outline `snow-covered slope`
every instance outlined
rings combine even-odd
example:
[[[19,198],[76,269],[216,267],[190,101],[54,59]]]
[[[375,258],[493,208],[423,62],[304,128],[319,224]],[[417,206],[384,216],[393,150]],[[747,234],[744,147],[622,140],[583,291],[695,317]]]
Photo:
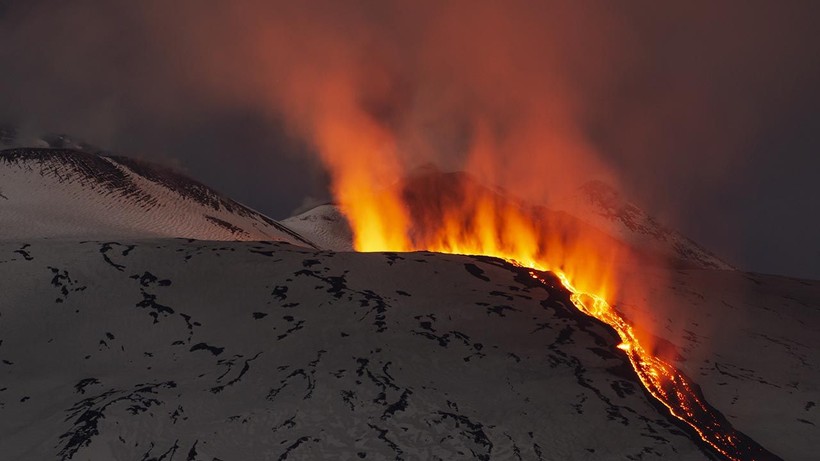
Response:
[[[285,241],[304,246],[312,246],[309,242],[280,224],[217,193],[205,186],[177,173],[149,164],[122,157],[109,157],[72,150],[52,149],[13,149],[0,152],[0,239],[53,238],[132,238],[165,236],[215,240],[270,240]]]
[[[612,330],[575,310],[555,279],[551,287],[536,282],[524,270],[496,260],[425,253],[373,254],[316,252],[280,243],[149,241],[132,242],[60,242],[0,243],[0,316],[0,452],[6,460],[55,459],[186,459],[190,460],[359,459],[705,459],[694,439],[659,410],[636,380]]]
[[[565,211],[576,216],[607,233],[640,249],[656,252],[695,268],[730,270],[735,268],[684,235],[663,225],[636,205],[626,200],[612,187],[600,181],[592,181],[581,187],[576,194],[561,201],[561,205]]]
[[[282,220],[281,224],[307,238],[320,248],[335,251],[353,251],[353,241],[352,232],[346,218],[338,207],[332,204],[322,204],[295,216]]]

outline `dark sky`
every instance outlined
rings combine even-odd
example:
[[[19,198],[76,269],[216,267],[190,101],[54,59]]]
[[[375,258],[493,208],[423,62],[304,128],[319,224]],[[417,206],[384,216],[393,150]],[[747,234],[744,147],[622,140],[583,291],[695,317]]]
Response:
[[[12,121],[31,131],[65,132],[109,150],[171,164],[232,197],[277,218],[285,217],[307,200],[327,197],[326,176],[317,155],[315,121],[329,102],[316,95],[339,82],[342,90],[354,88],[354,100],[407,146],[424,146],[406,156],[447,162],[475,131],[473,121],[481,118],[502,141],[503,151],[519,167],[539,155],[571,177],[582,176],[587,160],[615,173],[623,190],[674,227],[744,269],[820,279],[820,57],[820,40],[815,32],[820,3],[807,1],[627,2],[490,2],[272,1],[222,2],[0,1],[0,119]],[[569,146],[574,154],[529,152],[547,126],[559,134],[542,138],[552,146]],[[529,139],[526,156],[508,153],[520,136]]]

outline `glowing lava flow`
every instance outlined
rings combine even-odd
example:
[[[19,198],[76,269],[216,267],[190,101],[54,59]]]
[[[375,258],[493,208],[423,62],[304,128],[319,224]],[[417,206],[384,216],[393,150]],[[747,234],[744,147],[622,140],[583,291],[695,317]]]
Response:
[[[562,272],[555,272],[562,283],[571,293],[570,299],[577,308],[586,314],[604,322],[615,329],[622,341],[617,347],[625,352],[629,358],[632,366],[641,381],[650,394],[667,407],[671,414],[691,426],[703,440],[728,459],[741,460],[736,455],[745,443],[744,437],[732,429],[726,421],[698,396],[698,392],[684,375],[673,366],[649,353],[639,342],[630,324],[600,296],[577,291]],[[533,272],[533,277],[538,278],[537,274]]]

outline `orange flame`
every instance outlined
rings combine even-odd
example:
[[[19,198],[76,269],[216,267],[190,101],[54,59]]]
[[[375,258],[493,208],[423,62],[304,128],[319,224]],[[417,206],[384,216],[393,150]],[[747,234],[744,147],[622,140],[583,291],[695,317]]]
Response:
[[[343,86],[328,88],[327,93],[328,98],[334,98],[335,110],[328,113],[317,125],[317,144],[323,159],[333,173],[333,191],[354,230],[354,247],[363,251],[377,249],[399,251],[407,251],[406,232],[408,221],[404,206],[396,195],[383,193],[391,179],[401,175],[392,137],[370,119],[351,107],[351,97]]]

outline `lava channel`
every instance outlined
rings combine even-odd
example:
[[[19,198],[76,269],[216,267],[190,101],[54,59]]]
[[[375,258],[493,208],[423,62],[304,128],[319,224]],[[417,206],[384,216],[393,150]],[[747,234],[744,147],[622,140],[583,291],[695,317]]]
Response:
[[[697,385],[677,368],[648,352],[640,343],[631,325],[602,297],[577,290],[569,281],[565,274],[555,271],[554,273],[570,294],[570,299],[577,309],[585,314],[605,323],[615,330],[622,342],[616,347],[626,354],[635,372],[646,390],[668,410],[670,414],[687,425],[712,449],[727,459],[735,461],[748,460],[777,460],[781,459],[744,434],[736,430],[726,418],[706,401]],[[550,285],[541,272],[532,269],[529,274],[544,285]],[[513,264],[521,266],[518,262],[511,260]]]

